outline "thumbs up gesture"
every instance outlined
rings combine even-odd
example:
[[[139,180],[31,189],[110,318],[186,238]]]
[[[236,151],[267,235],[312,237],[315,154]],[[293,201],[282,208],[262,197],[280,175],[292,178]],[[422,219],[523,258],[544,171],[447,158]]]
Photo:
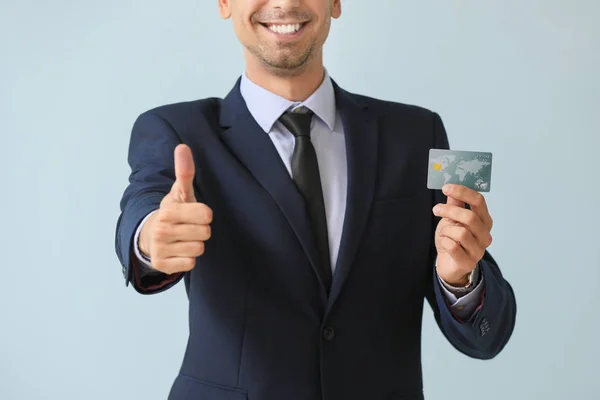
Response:
[[[188,146],[183,144],[176,147],[174,155],[175,172],[176,180],[168,197],[175,203],[195,203],[196,201],[193,188],[193,182],[195,174],[195,167],[191,151]]]
[[[143,226],[140,234],[139,243],[141,252],[150,258],[153,268],[167,274],[172,274],[189,271],[195,267],[196,259],[204,253],[204,242],[208,240],[211,234],[212,210],[204,204],[197,202],[194,194],[193,183],[195,172],[195,167],[191,151],[188,146],[182,144],[176,147],[174,157],[176,179],[169,193],[162,200],[158,211],[149,218]]]

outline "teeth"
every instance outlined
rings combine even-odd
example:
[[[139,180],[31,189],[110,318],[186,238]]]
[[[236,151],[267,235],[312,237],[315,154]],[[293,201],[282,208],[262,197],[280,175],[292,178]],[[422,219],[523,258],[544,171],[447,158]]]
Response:
[[[274,32],[282,34],[291,34],[295,33],[300,30],[300,29],[302,25],[300,24],[288,24],[286,25],[269,25],[268,28]]]

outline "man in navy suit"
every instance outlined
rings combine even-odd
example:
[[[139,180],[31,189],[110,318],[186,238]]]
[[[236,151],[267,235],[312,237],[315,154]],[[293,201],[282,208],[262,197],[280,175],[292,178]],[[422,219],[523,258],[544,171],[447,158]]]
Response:
[[[440,116],[425,109],[349,93],[332,81],[323,65],[322,50],[332,19],[341,15],[341,0],[218,0],[221,17],[231,19],[245,52],[246,70],[225,99],[213,98],[163,106],[141,114],[133,127],[128,158],[132,171],[122,200],[116,235],[116,249],[126,281],[142,294],[163,292],[183,279],[189,300],[189,338],[185,356],[168,398],[175,400],[274,400],[423,399],[421,360],[421,325],[424,300],[428,300],[442,333],[457,350],[476,359],[491,359],[503,349],[512,334],[516,313],[515,295],[488,251],[492,221],[483,195],[463,186],[449,185],[441,192],[426,189],[428,150],[450,146]]]

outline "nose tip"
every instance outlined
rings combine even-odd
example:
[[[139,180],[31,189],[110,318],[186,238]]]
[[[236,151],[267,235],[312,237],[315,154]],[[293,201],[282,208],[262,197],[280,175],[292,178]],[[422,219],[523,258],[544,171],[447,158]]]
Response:
[[[273,3],[273,7],[277,9],[297,8],[301,5],[301,0],[274,0],[270,2]]]

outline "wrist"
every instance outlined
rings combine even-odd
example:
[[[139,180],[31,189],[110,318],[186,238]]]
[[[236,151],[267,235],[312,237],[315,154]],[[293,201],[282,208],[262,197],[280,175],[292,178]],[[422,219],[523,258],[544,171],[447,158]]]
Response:
[[[470,273],[457,277],[453,277],[449,279],[444,278],[442,277],[443,280],[450,286],[458,288],[463,288],[469,286],[471,283],[471,273]]]
[[[147,219],[142,226],[138,240],[137,246],[141,254],[145,257],[149,259],[151,254],[150,247],[149,233],[151,230],[152,225],[154,220],[155,214]]]
[[[455,289],[460,290],[466,290],[476,284],[478,280],[479,274],[478,266],[477,264],[473,270],[465,274],[445,274],[443,275],[438,273],[438,275],[446,287]]]

